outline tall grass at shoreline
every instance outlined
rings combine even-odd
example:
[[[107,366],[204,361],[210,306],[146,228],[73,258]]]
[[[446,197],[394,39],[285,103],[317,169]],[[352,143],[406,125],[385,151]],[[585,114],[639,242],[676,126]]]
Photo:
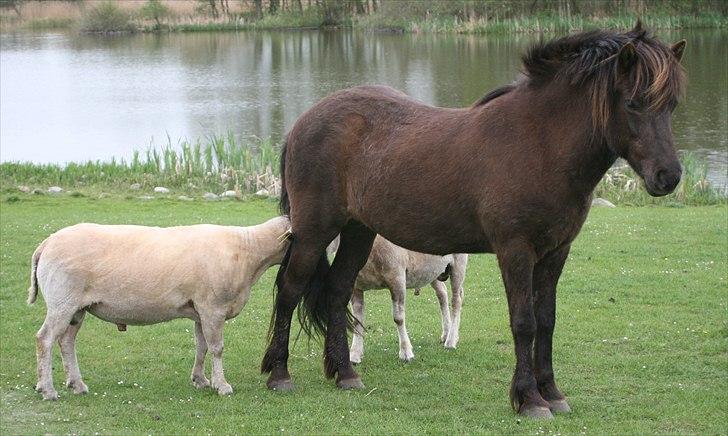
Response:
[[[45,192],[49,186],[60,186],[66,190],[90,194],[106,193],[110,194],[151,193],[154,187],[162,186],[171,190],[173,194],[200,194],[204,192],[222,193],[231,189],[242,196],[264,190],[273,195],[280,193],[280,147],[267,138],[245,143],[240,142],[231,132],[225,135],[209,135],[202,141],[181,141],[174,145],[169,137],[166,145],[158,148],[151,147],[143,152],[135,151],[130,159],[115,159],[63,165],[9,162],[0,164],[0,186],[3,193],[14,195],[21,191]],[[674,193],[665,197],[655,198],[647,194],[639,177],[627,165],[618,165],[609,170],[595,190],[595,196],[604,198],[616,204],[640,206],[647,205],[699,205],[728,204],[725,187],[714,187],[707,179],[707,164],[692,153],[684,152],[681,157],[684,171],[682,181]]]
[[[517,2],[502,0],[452,0],[445,2],[430,0],[407,1],[393,0],[360,0],[348,2],[330,0],[313,4],[279,2],[274,11],[269,1],[263,1],[258,11],[251,2],[219,2],[228,6],[222,10],[210,2],[185,0],[129,0],[122,2],[98,0],[55,2],[4,0],[16,8],[0,8],[1,31],[73,29],[91,33],[142,32],[164,32],[223,31],[341,27],[380,31],[423,33],[491,34],[576,31],[594,28],[629,29],[640,16],[651,29],[708,28],[728,28],[728,8],[717,1],[703,1],[699,7],[677,0],[658,1],[648,0],[624,0],[609,6],[598,0],[585,0],[575,3],[564,0],[546,0],[539,2]]]
[[[652,205],[669,205],[673,206],[688,205],[703,205],[728,204],[726,188],[713,186],[707,179],[708,164],[691,152],[682,152],[680,158],[683,169],[681,182],[673,193],[664,197],[652,197],[647,193],[639,176],[626,164],[616,165],[608,171],[595,189],[594,196],[605,198],[616,204],[637,206]]]
[[[179,194],[210,192],[217,193],[233,190],[241,194],[252,193],[264,189],[275,196],[279,191],[279,149],[270,139],[258,140],[251,143],[240,143],[232,132],[225,135],[210,135],[203,141],[181,141],[174,146],[169,138],[165,146],[157,148],[150,147],[144,152],[135,151],[130,160],[113,158],[108,161],[90,161],[83,163],[69,163],[65,165],[9,162],[0,164],[0,178],[3,192],[17,192],[19,185],[42,191],[51,185],[62,186],[66,191],[125,193],[131,191],[150,192],[154,187],[163,186]]]
[[[494,34],[572,32],[599,28],[614,29],[631,29],[639,16],[630,14],[621,16],[595,17],[576,15],[567,16],[543,15],[502,18],[495,17],[464,20],[457,17],[432,17],[424,19],[404,20],[379,15],[364,17],[354,22],[354,27],[373,30],[381,30],[386,29],[399,32],[418,33]],[[642,18],[647,28],[655,30],[693,28],[728,28],[728,19],[718,14],[706,14],[677,16],[669,15],[653,15]]]

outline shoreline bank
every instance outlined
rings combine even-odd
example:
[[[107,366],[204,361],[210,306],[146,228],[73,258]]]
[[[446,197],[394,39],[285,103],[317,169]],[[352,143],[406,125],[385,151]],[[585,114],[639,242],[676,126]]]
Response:
[[[61,16],[29,16],[4,14],[0,15],[0,33],[11,33],[21,31],[33,31],[68,30],[91,34],[198,32],[223,31],[273,31],[350,29],[377,32],[424,34],[461,34],[560,33],[596,29],[626,30],[633,27],[639,17],[650,30],[693,29],[728,29],[728,15],[713,10],[687,14],[676,14],[663,12],[599,14],[559,13],[552,10],[540,11],[531,15],[501,16],[472,16],[465,18],[457,15],[437,14],[427,14],[423,16],[402,16],[379,13],[343,16],[333,21],[320,11],[308,9],[300,13],[284,12],[273,15],[265,14],[258,18],[249,14],[212,17],[203,15],[183,16],[173,16],[169,15],[153,20],[134,12],[123,13],[121,9],[106,5],[106,9],[89,18],[90,12],[81,10]]]
[[[276,196],[280,191],[280,147],[269,139],[248,143],[238,142],[233,134],[209,136],[205,143],[182,141],[176,147],[171,144],[160,148],[150,148],[143,152],[135,151],[130,160],[112,158],[108,161],[93,161],[61,165],[12,162],[0,162],[0,189],[5,201],[18,201],[28,195],[39,194],[98,197],[103,196],[138,198],[147,200],[159,197],[185,200],[200,196],[208,200]],[[691,152],[682,152],[683,177],[676,191],[668,196],[657,198],[648,196],[639,177],[628,165],[616,165],[607,172],[595,190],[593,196],[605,199],[614,204],[639,206],[652,205],[682,206],[728,204],[728,196],[725,187],[714,186],[707,178],[707,163]]]

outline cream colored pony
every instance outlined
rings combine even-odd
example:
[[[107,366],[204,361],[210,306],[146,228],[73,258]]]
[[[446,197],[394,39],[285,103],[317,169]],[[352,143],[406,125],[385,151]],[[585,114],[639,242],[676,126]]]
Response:
[[[192,372],[192,383],[199,388],[211,386],[221,395],[232,394],[232,388],[224,378],[222,360],[224,322],[239,314],[248,299],[252,286],[270,266],[280,263],[288,245],[284,237],[289,228],[288,218],[278,217],[256,226],[246,227],[199,225],[164,228],[123,225],[78,224],[58,231],[42,242],[33,255],[28,303],[32,304],[36,299],[39,287],[45,299],[47,310],[45,321],[37,334],[38,383],[36,388],[47,401],[59,398],[53,384],[51,367],[53,342],[59,341],[68,388],[79,395],[88,391],[79,371],[75,350],[75,340],[86,311],[106,321],[117,324],[120,330],[125,330],[127,325],[142,325],[159,323],[178,318],[188,318],[195,321],[196,357]],[[204,359],[208,349],[212,355],[212,383],[204,375]]]

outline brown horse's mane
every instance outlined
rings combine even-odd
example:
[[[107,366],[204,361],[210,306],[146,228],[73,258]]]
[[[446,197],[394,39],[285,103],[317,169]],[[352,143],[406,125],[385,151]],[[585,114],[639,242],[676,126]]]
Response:
[[[630,98],[642,98],[650,111],[658,111],[669,105],[674,105],[683,95],[686,81],[684,70],[670,48],[649,34],[638,22],[634,29],[625,33],[598,31],[583,32],[546,42],[537,43],[531,47],[522,59],[529,86],[540,87],[557,80],[562,80],[574,86],[586,86],[591,97],[592,119],[595,130],[605,131],[610,115],[611,99],[616,93],[619,70],[618,62],[620,50],[628,43],[632,43],[635,49],[637,60],[630,72],[629,82],[632,88]]]
[[[491,91],[486,94],[477,101],[473,103],[471,107],[475,107],[479,106],[484,105],[490,101],[495,99],[515,89],[516,85],[512,84],[502,86]]]

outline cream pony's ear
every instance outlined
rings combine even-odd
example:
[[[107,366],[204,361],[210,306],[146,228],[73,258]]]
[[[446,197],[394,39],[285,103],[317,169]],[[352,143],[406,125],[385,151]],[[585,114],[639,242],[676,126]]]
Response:
[[[677,42],[671,46],[671,49],[679,63],[680,62],[683,56],[685,47],[686,45],[686,40],[684,39],[682,40]]]

